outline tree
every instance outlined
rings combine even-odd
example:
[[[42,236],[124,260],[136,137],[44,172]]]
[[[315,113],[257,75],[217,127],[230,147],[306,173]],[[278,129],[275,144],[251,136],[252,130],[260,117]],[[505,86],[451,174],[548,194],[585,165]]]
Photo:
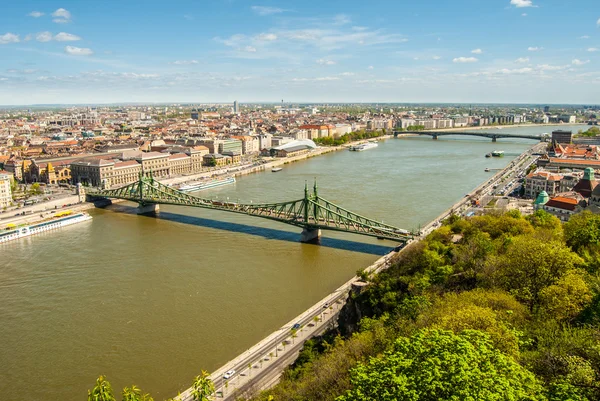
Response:
[[[133,384],[131,388],[125,387],[122,393],[122,401],[154,401],[152,397],[148,394],[143,394],[141,390]]]
[[[192,396],[195,401],[206,401],[210,400],[210,396],[215,392],[215,387],[213,382],[209,377],[209,373],[203,370],[202,370],[200,375],[195,377],[192,386]]]
[[[36,182],[31,185],[31,193],[39,195],[39,194],[43,194],[43,190],[41,189],[40,184]]]
[[[600,243],[600,216],[592,213],[589,211],[582,211],[584,212],[572,216],[564,226],[564,234],[567,245],[577,252],[583,247],[590,245],[596,245]]]
[[[566,321],[574,319],[592,300],[593,297],[592,292],[583,277],[581,271],[574,271],[566,274],[559,279],[556,283],[545,288],[540,293],[540,299],[541,309],[548,314],[549,317],[561,321]]]
[[[540,293],[544,288],[554,284],[567,272],[572,270],[577,265],[584,262],[581,258],[560,242],[556,241],[547,242],[530,236],[521,236],[513,239],[504,254],[490,260],[490,266],[492,280],[529,307],[532,312],[540,303]]]
[[[116,401],[115,397],[114,397],[112,388],[109,382],[105,378],[102,374],[97,380],[96,385],[92,390],[88,390],[88,401]]]
[[[541,386],[533,374],[493,347],[488,336],[480,332],[467,330],[457,335],[448,331],[422,330],[409,338],[401,337],[396,340],[392,349],[379,358],[373,358],[366,364],[360,364],[351,371],[351,382],[354,388],[336,399],[339,401],[357,401],[378,400],[382,401],[461,400],[524,400],[543,399]]]

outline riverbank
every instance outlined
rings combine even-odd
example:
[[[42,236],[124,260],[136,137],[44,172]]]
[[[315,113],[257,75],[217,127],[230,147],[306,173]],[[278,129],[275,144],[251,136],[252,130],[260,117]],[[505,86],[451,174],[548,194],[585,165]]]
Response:
[[[360,277],[354,276],[331,293],[238,356],[228,362],[212,373],[210,377],[216,385],[217,398],[226,400],[245,395],[246,392],[258,392],[272,387],[278,383],[280,376],[288,365],[294,361],[293,354],[300,350],[302,342],[325,331],[325,326],[335,327],[340,312],[344,306],[353,287],[359,287],[365,284]],[[464,212],[470,205],[472,200],[489,190],[510,171],[516,169],[522,161],[526,161],[533,149],[541,144],[536,144],[529,148],[507,166],[499,171],[490,178],[473,189],[462,199],[443,212],[421,230],[421,236],[410,242],[419,241],[439,225],[441,221],[453,213]],[[378,273],[392,265],[393,261],[406,247],[395,249],[377,260],[363,271],[369,275]],[[301,336],[296,338],[291,330],[297,322],[309,322],[316,317],[322,318],[320,328],[316,325],[311,329],[305,328]],[[222,378],[224,373],[232,369],[237,370],[236,374],[225,384]],[[182,393],[179,399],[183,401],[191,401],[191,388]],[[323,305],[335,305],[335,309],[329,309],[327,317],[323,319]],[[293,344],[295,339],[295,347],[289,347],[286,354],[285,347],[281,349],[279,345],[285,342]],[[272,357],[274,350],[280,354],[276,358]]]

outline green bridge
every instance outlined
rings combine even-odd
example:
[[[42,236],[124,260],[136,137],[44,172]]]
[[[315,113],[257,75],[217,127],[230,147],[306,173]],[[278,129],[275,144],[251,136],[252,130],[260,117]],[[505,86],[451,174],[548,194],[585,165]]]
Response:
[[[384,239],[406,242],[414,237],[413,233],[354,213],[322,198],[318,195],[316,181],[311,194],[305,184],[304,198],[278,203],[253,204],[229,202],[201,198],[180,191],[165,185],[153,179],[151,175],[147,176],[142,175],[138,181],[119,188],[88,191],[87,195],[91,200],[102,198],[122,199],[138,203],[140,214],[148,214],[157,213],[159,204],[196,207],[237,213],[259,217],[303,228],[301,242],[310,242],[318,240],[321,234],[321,230],[328,230],[346,232],[369,236]]]

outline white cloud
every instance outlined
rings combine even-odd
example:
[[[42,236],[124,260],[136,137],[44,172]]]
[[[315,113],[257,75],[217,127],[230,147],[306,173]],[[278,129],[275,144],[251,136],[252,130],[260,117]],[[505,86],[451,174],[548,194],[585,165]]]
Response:
[[[582,35],[584,36],[579,37],[579,39],[588,39],[591,37],[587,35]]]
[[[257,51],[257,49],[255,47],[251,46],[246,46],[245,48],[244,46],[244,51],[248,52],[252,52],[253,53]]]
[[[52,16],[58,18],[71,19],[71,13],[65,9],[64,8],[60,8],[58,9],[52,13]]]
[[[263,41],[274,41],[277,39],[277,35],[272,33],[261,33],[255,37],[256,40]]]
[[[319,81],[333,81],[338,80],[341,78],[337,77],[319,77],[314,80]]]
[[[374,68],[374,66],[369,66],[368,68],[369,70],[373,70]]]
[[[526,13],[522,13],[521,16],[525,17],[529,14]]]
[[[541,71],[557,71],[566,69],[569,66],[557,66],[545,64],[541,65],[538,65],[537,68]]]
[[[441,58],[441,56],[434,55],[432,58],[434,60],[440,60]]]
[[[19,37],[20,36],[9,32],[3,35],[0,35],[0,44],[17,43],[20,41]]]
[[[344,72],[339,75],[344,76],[353,76],[356,74],[352,72]]]
[[[470,63],[477,62],[478,60],[477,58],[473,57],[457,57],[459,58],[454,58],[453,61],[455,63]]]
[[[61,32],[54,36],[54,40],[59,41],[77,41],[82,39],[79,36],[63,32]]]
[[[535,7],[532,2],[532,0],[511,0],[509,4],[513,5],[518,8],[527,7]]]
[[[523,63],[527,63],[531,60],[527,57],[522,57],[517,59],[516,58],[515,63],[525,64]]]
[[[256,13],[259,15],[263,16],[281,13],[285,11],[284,9],[279,8],[275,7],[261,6],[252,6],[251,9]]]
[[[600,50],[600,49],[592,47],[591,47],[586,50],[589,52],[596,52]]]
[[[529,46],[527,50],[533,52],[539,51],[543,49],[543,47],[533,47]]]
[[[600,26],[600,18],[599,18],[596,23],[599,28]]]
[[[200,63],[196,60],[178,60],[173,62],[170,64],[179,65],[189,65],[198,64]]]
[[[344,25],[350,23],[351,21],[350,17],[344,14],[339,14],[334,17],[334,24],[339,25]]]
[[[573,65],[577,65],[578,66],[586,64],[590,62],[590,60],[586,60],[584,61],[577,59],[573,59],[572,62]]]
[[[42,12],[36,11],[34,11],[30,13],[27,15],[35,18],[38,18],[44,15],[44,13]]]
[[[336,62],[332,60],[323,59],[319,59],[315,61],[317,62],[315,63],[322,65],[335,65],[336,63]]]
[[[92,49],[86,48],[82,48],[71,46],[66,46],[64,51],[68,54],[72,55],[85,56],[92,55],[93,53]]]
[[[533,72],[533,68],[527,67],[523,67],[525,68],[513,69],[504,69],[498,70],[498,73],[503,74],[525,74]]]
[[[24,38],[23,40],[26,41],[30,41],[33,37],[33,35],[31,34],[27,34]]]
[[[219,37],[215,37],[214,40],[218,42],[222,43],[227,46],[234,47],[236,47],[240,45],[242,41],[246,40],[246,36],[241,34],[235,34],[226,39],[223,39]]]
[[[45,32],[41,32],[36,35],[36,40],[40,42],[48,42],[52,40],[53,38],[53,37],[52,33],[48,31],[43,31]]]
[[[471,51],[471,53],[476,54],[481,54],[483,53],[482,49],[478,49],[480,48],[476,49],[475,49]]]
[[[54,16],[53,22],[58,23],[66,23],[70,22],[71,18],[71,13],[67,10],[63,8],[58,9],[52,13],[53,18]]]

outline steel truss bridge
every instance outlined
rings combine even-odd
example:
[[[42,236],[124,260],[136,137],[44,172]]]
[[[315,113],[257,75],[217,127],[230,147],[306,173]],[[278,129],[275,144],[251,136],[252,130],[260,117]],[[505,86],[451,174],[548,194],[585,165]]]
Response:
[[[346,232],[402,242],[406,242],[414,237],[413,233],[354,213],[326,200],[318,195],[316,181],[311,194],[305,183],[304,197],[301,199],[278,203],[253,204],[229,202],[201,198],[180,191],[165,185],[153,179],[152,175],[140,175],[140,179],[136,182],[119,188],[88,191],[87,196],[92,200],[100,198],[121,199],[138,203],[141,214],[156,212],[158,204],[197,207],[236,213],[259,217],[303,228],[301,241],[308,242],[319,239],[322,230],[328,230]]]
[[[431,136],[435,140],[442,136],[458,135],[463,136],[470,136],[483,137],[492,139],[492,142],[496,142],[500,138],[510,138],[529,139],[539,141],[545,140],[548,136],[540,135],[523,135],[515,134],[517,135],[496,133],[477,132],[437,131],[394,131],[394,136],[396,137],[400,134],[413,134]]]

